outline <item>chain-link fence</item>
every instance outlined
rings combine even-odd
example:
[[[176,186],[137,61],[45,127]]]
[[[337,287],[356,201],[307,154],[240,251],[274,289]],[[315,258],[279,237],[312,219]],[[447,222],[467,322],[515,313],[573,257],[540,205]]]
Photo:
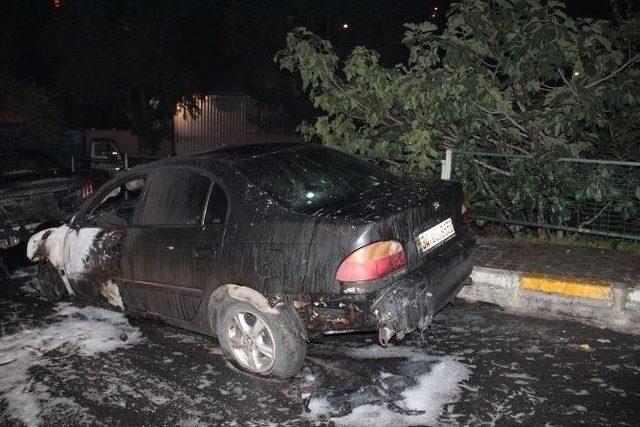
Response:
[[[564,158],[548,161],[525,156],[490,153],[456,151],[453,156],[452,169],[452,179],[461,180],[472,204],[472,217],[478,221],[494,221],[519,226],[528,226],[640,240],[640,163],[634,162]]]

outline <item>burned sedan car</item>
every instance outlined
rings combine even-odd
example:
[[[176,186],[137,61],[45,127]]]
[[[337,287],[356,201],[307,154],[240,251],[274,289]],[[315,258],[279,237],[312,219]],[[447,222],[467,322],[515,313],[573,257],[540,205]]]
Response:
[[[52,296],[68,294],[89,299],[100,299],[129,313],[161,319],[168,323],[217,337],[226,355],[250,372],[281,377],[294,376],[303,362],[307,340],[327,333],[378,330],[381,344],[427,326],[432,318],[469,281],[475,240],[468,228],[468,215],[460,184],[452,181],[414,180],[398,177],[349,155],[322,146],[306,144],[271,144],[229,148],[194,156],[173,158],[136,167],[108,182],[83,206],[67,226],[41,231],[28,242],[28,257],[39,262],[44,276],[50,279]]]
[[[6,249],[27,240],[38,227],[62,223],[71,217],[79,207],[82,200],[90,196],[93,191],[92,182],[73,176],[70,170],[40,152],[31,150],[4,152],[0,153],[0,249]]]

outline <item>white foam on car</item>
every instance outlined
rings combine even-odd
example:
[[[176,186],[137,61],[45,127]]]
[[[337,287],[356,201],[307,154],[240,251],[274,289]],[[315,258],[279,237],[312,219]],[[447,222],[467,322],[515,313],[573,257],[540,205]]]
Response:
[[[8,414],[28,425],[39,425],[42,421],[42,413],[47,411],[52,402],[48,397],[47,388],[42,384],[35,384],[29,373],[30,368],[37,366],[46,366],[49,362],[47,354],[53,351],[57,351],[56,358],[60,353],[65,357],[75,355],[89,357],[138,343],[142,340],[139,328],[132,327],[122,313],[107,310],[95,307],[79,308],[71,304],[65,303],[56,306],[54,319],[61,320],[43,327],[26,329],[13,334],[0,337],[0,365],[2,373],[0,377],[0,399],[6,401]]]
[[[450,357],[433,356],[409,347],[386,347],[373,346],[364,348],[345,348],[344,352],[347,356],[358,359],[395,358],[399,357],[414,360],[435,362],[432,369],[428,372],[416,378],[417,384],[407,389],[402,392],[402,400],[395,402],[400,408],[424,412],[417,415],[401,414],[390,409],[384,404],[370,404],[359,406],[346,416],[331,416],[333,409],[326,398],[313,398],[309,403],[310,412],[307,417],[316,420],[324,420],[328,418],[338,425],[355,426],[376,424],[381,425],[408,426],[413,425],[436,425],[445,405],[457,401],[462,393],[462,383],[470,377],[470,370],[468,366]]]
[[[37,256],[43,253],[53,265],[60,268],[63,264],[63,255],[64,241],[69,228],[66,224],[59,227],[42,230],[31,237],[27,244],[27,256],[30,260],[35,261]],[[47,238],[43,241],[44,234],[48,234]]]
[[[35,262],[39,256],[44,255],[53,266],[58,270],[63,270],[65,273],[64,281],[70,294],[74,294],[65,277],[77,278],[86,272],[87,258],[98,234],[103,230],[100,228],[82,228],[78,230],[72,229],[65,225],[56,228],[40,231],[30,238],[27,244],[27,257]],[[44,233],[49,233],[45,240],[43,240]]]
[[[75,277],[82,274],[86,271],[87,258],[91,248],[96,239],[97,235],[103,230],[99,228],[82,228],[78,230],[71,230],[67,235],[64,247],[64,262],[66,275],[70,277]]]

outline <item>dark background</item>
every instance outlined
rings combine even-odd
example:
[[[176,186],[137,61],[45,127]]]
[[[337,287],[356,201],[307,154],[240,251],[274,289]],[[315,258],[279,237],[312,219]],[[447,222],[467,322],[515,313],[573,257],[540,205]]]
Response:
[[[30,82],[44,88],[50,93],[59,109],[63,128],[85,127],[110,128],[144,127],[148,108],[141,108],[153,101],[158,117],[170,115],[184,93],[244,92],[269,105],[284,107],[289,129],[293,129],[302,118],[313,115],[312,108],[292,75],[279,71],[273,60],[275,53],[284,46],[286,33],[296,26],[305,26],[330,41],[341,55],[346,55],[355,45],[364,45],[379,51],[384,65],[391,66],[405,59],[406,51],[401,43],[404,23],[430,20],[442,26],[449,1],[407,0],[400,1],[380,0],[267,0],[261,1],[239,0],[137,0],[100,1],[96,0],[25,0],[5,3],[0,19],[0,76]],[[609,1],[604,0],[573,0],[567,2],[568,13],[574,16],[612,18]]]

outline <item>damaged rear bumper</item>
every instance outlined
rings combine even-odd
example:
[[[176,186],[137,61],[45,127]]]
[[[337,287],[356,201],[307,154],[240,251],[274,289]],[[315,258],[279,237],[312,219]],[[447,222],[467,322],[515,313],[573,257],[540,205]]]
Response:
[[[380,343],[385,346],[394,335],[399,339],[403,339],[404,335],[417,329],[425,330],[431,322],[432,317],[455,297],[463,286],[470,283],[470,277],[473,266],[473,254],[476,244],[472,233],[466,233],[460,239],[448,245],[432,257],[419,269],[410,273],[400,281],[379,291],[371,306],[371,314],[377,323]]]
[[[385,345],[394,335],[399,339],[417,329],[425,330],[434,315],[456,296],[462,286],[469,283],[473,262],[473,254],[476,244],[472,232],[466,232],[460,237],[440,248],[437,253],[430,254],[421,267],[402,276],[397,280],[380,289],[367,293],[346,295],[342,294],[327,298],[316,298],[293,301],[310,335],[378,330],[381,344]]]

